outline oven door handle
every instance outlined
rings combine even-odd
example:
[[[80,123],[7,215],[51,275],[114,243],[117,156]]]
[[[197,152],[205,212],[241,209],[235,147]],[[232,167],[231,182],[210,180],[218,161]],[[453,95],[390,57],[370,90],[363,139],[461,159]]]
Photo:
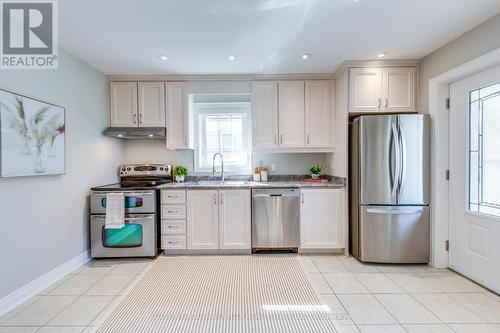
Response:
[[[124,197],[139,196],[153,196],[154,194],[154,192],[125,192],[111,191],[101,192],[101,191],[98,193],[94,193],[91,195],[96,196],[103,197],[107,194],[112,193],[123,193]]]
[[[152,215],[144,215],[146,216],[136,217],[126,217],[125,216],[124,221],[134,221],[148,219],[152,219],[155,217]],[[105,219],[105,215],[93,215],[92,217],[100,220]]]

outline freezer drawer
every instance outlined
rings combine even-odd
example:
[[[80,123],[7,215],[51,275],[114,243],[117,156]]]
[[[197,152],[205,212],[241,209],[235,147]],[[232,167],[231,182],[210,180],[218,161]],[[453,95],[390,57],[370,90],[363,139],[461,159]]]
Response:
[[[430,231],[429,206],[360,206],[359,211],[359,259],[364,262],[391,263],[428,263],[430,252]]]

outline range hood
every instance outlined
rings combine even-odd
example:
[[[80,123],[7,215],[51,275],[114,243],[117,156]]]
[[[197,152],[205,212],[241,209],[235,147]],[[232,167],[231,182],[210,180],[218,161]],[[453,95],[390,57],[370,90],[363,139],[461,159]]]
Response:
[[[104,135],[118,138],[129,139],[155,139],[166,138],[166,127],[108,127],[103,133]]]

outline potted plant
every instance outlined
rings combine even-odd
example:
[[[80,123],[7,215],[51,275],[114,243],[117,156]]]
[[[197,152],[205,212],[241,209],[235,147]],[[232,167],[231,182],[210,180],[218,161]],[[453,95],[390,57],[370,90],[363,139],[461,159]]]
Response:
[[[177,166],[176,165],[173,171],[175,176],[175,180],[178,182],[184,182],[185,178],[185,177],[188,173],[188,169],[184,166],[180,165]]]
[[[315,164],[310,168],[311,176],[312,179],[319,179],[322,169],[323,171],[324,166],[319,164]]]

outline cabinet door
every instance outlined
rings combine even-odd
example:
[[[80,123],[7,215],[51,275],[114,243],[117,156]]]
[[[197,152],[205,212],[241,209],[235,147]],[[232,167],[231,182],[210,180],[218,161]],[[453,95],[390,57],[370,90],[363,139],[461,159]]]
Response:
[[[252,135],[253,149],[278,148],[278,85],[276,81],[254,81],[252,84]]]
[[[300,148],[305,146],[305,125],[304,127],[305,115],[304,86],[304,81],[280,81],[279,86],[279,147],[284,148]]]
[[[331,81],[327,80],[317,80],[315,81],[306,81],[305,86],[305,113],[306,135],[306,147],[332,147],[332,104],[331,98],[332,94]]]
[[[302,189],[301,194],[301,248],[306,249],[336,249],[343,248],[342,225],[342,193],[340,189]]]
[[[219,190],[219,211],[220,249],[251,249],[251,203],[250,190]]]
[[[165,127],[165,82],[138,82],[138,89],[139,113],[139,127]]]
[[[384,95],[383,107],[386,112],[404,111],[408,112],[415,111],[416,87],[416,68],[383,68],[383,97]]]
[[[189,134],[190,130],[189,121],[188,84],[185,82],[168,82],[166,85],[167,95],[166,99],[167,111],[167,149],[190,149],[190,142]]]
[[[381,100],[382,96],[382,69],[376,68],[350,68],[350,111],[358,112],[375,111],[380,111],[382,102]]]
[[[218,238],[218,190],[189,190],[187,193],[187,249],[218,249],[219,245]]]
[[[136,127],[138,123],[137,82],[110,82],[110,127]]]

